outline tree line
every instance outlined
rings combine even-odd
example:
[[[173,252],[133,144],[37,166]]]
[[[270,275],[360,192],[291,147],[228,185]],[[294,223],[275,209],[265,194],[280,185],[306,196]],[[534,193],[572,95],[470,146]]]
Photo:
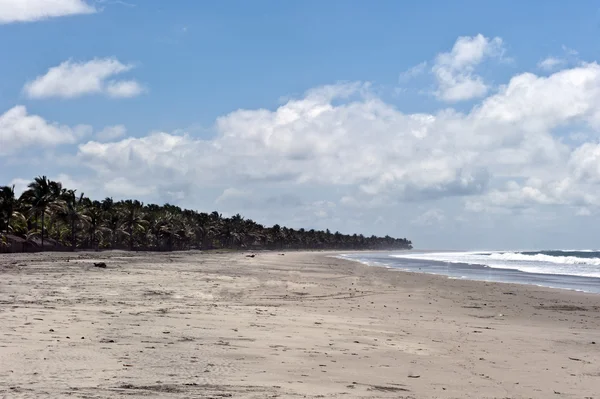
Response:
[[[35,178],[20,196],[15,195],[14,186],[0,186],[0,245],[8,246],[11,239],[19,238],[22,242],[31,243],[34,250],[53,249],[73,250],[80,249],[115,249],[167,251],[197,249],[348,249],[352,250],[379,249],[412,249],[412,242],[404,238],[365,236],[358,234],[348,235],[337,232],[286,228],[278,225],[267,227],[239,215],[224,217],[217,212],[207,213],[185,209],[169,204],[162,205],[146,204],[132,199],[116,201],[109,197],[101,201],[94,200],[65,187],[60,182],[49,180],[45,175]]]

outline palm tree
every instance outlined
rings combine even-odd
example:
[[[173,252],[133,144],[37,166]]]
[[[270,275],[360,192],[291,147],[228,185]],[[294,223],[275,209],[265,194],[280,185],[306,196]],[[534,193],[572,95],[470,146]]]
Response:
[[[117,247],[117,243],[120,236],[127,235],[124,228],[123,222],[119,213],[107,213],[105,217],[104,226],[110,233],[110,240],[108,246],[113,249]]]
[[[104,247],[117,248],[117,241],[119,237],[125,235],[122,218],[122,216],[111,197],[107,197],[102,201],[100,202],[101,216],[101,229],[109,233],[110,237],[108,241],[103,242]]]
[[[89,246],[93,249],[97,249],[97,244],[101,236],[106,230],[101,224],[103,215],[102,204],[98,201],[92,201],[88,198],[84,198],[83,211],[87,219],[88,233]]]
[[[58,214],[70,225],[71,250],[75,251],[77,244],[77,239],[76,230],[79,225],[83,226],[89,223],[90,219],[85,210],[85,200],[83,192],[78,199],[74,190],[65,190],[62,194],[60,202],[57,203]]]
[[[224,227],[224,222],[221,214],[216,211],[214,211],[208,215],[206,219],[206,224],[204,228],[205,231],[204,236],[204,241],[202,245],[202,248],[210,249],[214,248],[215,243],[216,239],[222,235],[222,231]]]
[[[144,218],[143,209],[143,204],[137,200],[127,200],[123,202],[122,209],[123,220],[127,230],[126,230],[129,237],[129,250],[133,250],[134,246],[134,234],[136,229],[143,229],[147,223]]]
[[[412,249],[412,243],[404,238],[381,237],[343,234],[339,232],[288,228],[277,224],[271,227],[266,227],[238,214],[225,219],[219,212],[206,213],[183,209],[171,204],[159,205],[151,204],[145,205],[135,199],[116,202],[110,197],[100,201],[93,201],[82,194],[78,196],[75,190],[64,188],[60,182],[50,181],[44,175],[36,178],[18,200],[14,197],[14,187],[0,186],[0,228],[29,240],[40,235],[38,221],[41,214],[41,227],[42,249],[47,235],[55,238],[60,245],[69,245],[72,250],[79,248],[122,248],[125,244],[131,251],[135,247],[142,249],[169,250],[199,248],[205,249],[222,248],[241,249],[249,246],[270,249]]]
[[[11,219],[17,207],[18,203],[17,197],[16,199],[14,189],[15,185],[12,186],[0,186],[0,216],[4,216],[3,217],[6,224],[6,233],[8,234],[10,230]]]
[[[24,199],[30,204],[32,214],[37,216],[37,215],[41,214],[41,243],[42,251],[44,248],[45,224],[45,216],[47,207],[49,206],[56,197],[56,193],[55,188],[58,186],[54,183],[51,187],[51,183],[46,176],[39,176],[34,179],[34,181],[28,185],[28,190],[23,195]]]
[[[161,244],[161,239],[163,231],[164,219],[157,213],[147,213],[147,225],[148,227],[146,231],[147,236],[146,241],[151,243],[156,249],[160,250]]]
[[[178,219],[176,214],[170,211],[166,211],[159,217],[160,231],[161,236],[167,237],[168,250],[171,251],[173,250],[174,242],[178,238],[179,226],[180,221]]]

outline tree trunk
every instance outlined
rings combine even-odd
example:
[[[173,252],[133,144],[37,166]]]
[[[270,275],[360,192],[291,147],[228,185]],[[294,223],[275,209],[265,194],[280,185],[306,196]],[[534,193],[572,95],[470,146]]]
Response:
[[[132,251],[133,251],[133,231],[132,226],[129,226],[128,230],[129,234],[129,250]]]
[[[94,250],[98,250],[99,249],[97,244],[96,243],[96,226],[95,224],[92,228],[92,231],[90,239],[90,245]]]
[[[44,247],[44,225],[45,213],[45,209],[42,209],[42,218],[41,218],[42,223],[41,236],[41,240],[42,252],[45,248]]]
[[[75,227],[75,222],[74,218],[72,218],[71,223],[71,241],[72,251],[75,251],[76,244]]]

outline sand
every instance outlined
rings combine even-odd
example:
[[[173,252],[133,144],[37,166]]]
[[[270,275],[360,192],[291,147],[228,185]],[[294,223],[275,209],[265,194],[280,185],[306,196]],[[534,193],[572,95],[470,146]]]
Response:
[[[199,252],[157,253],[106,252],[102,253],[0,255],[0,398],[112,398],[116,397],[205,398],[600,398],[600,296],[520,285],[452,280],[443,277],[394,271],[331,258],[328,253],[259,253],[252,259],[241,253],[205,254]],[[98,261],[106,262],[107,269],[93,267]]]

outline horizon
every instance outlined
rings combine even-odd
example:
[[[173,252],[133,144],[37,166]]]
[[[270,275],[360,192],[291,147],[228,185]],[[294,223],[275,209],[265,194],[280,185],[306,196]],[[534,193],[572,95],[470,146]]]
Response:
[[[600,29],[600,6],[589,0],[570,5],[563,2],[483,4],[472,2],[402,4],[390,0],[371,4],[355,1],[283,3],[268,0],[254,5],[239,1],[226,3],[138,1],[60,0],[45,3],[32,0],[3,0],[0,7],[1,52],[10,56],[0,66],[0,185],[15,185],[19,195],[34,176],[44,175],[92,198],[137,199],[146,203],[171,204],[201,212],[244,215],[260,224],[406,238],[417,248],[524,248],[594,248],[600,231],[597,219],[600,203],[600,70],[596,37]]]

